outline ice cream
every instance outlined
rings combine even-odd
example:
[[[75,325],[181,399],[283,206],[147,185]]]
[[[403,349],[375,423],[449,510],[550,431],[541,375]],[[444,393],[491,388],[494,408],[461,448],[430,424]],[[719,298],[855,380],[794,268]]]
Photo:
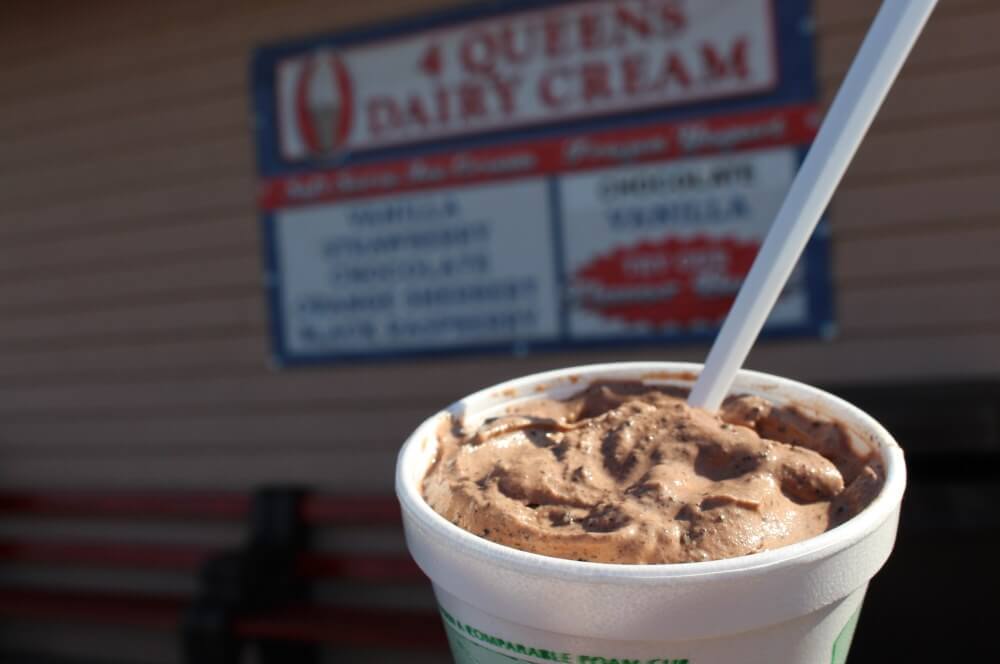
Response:
[[[435,511],[464,529],[498,543],[549,556],[612,563],[676,563],[730,558],[798,542],[826,531],[857,514],[878,494],[884,475],[878,456],[857,454],[839,423],[814,419],[794,407],[776,407],[757,396],[730,397],[718,415],[687,407],[682,391],[633,383],[595,383],[568,400],[538,399],[509,408],[506,413],[467,430],[459,418],[450,418],[438,433],[439,451],[422,484],[424,498]]]

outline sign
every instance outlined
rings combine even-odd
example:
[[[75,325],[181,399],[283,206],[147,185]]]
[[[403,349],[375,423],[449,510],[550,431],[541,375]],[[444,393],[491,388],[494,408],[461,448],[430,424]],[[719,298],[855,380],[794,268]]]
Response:
[[[809,18],[804,4],[751,0],[596,0],[579,2],[508,2],[258,50],[253,74],[262,213],[275,355],[282,364],[369,357],[480,350],[525,351],[579,345],[710,338],[727,311],[785,194],[817,125]],[[766,327],[769,333],[815,334],[831,327],[825,229],[822,225]]]
[[[288,321],[286,343],[289,352],[298,355],[329,352],[354,353],[447,348],[457,344],[495,344],[517,339],[541,341],[558,336],[556,277],[552,260],[554,248],[547,217],[547,188],[544,180],[534,178],[491,184],[289,209],[279,215],[277,243],[284,277],[283,320]]]
[[[292,160],[333,153],[520,126],[753,93],[774,87],[777,79],[774,50],[774,28],[768,0],[746,0],[728,3],[669,0],[620,2],[593,1],[508,14],[447,29],[435,30],[338,49],[335,45],[280,59],[275,70],[279,136],[283,155]]]
[[[593,170],[560,179],[561,208],[565,217],[573,220],[574,231],[564,237],[564,263],[569,285],[569,334],[576,338],[646,335],[657,330],[677,332],[714,326],[723,319],[754,259],[759,243],[777,212],[797,168],[797,150],[788,146],[730,154],[682,159],[664,163]]]

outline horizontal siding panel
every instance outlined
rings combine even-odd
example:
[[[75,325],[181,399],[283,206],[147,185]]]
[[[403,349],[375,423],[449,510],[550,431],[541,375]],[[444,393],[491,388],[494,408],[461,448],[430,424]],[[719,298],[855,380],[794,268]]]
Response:
[[[277,443],[269,454],[252,454],[233,450],[191,455],[179,454],[172,450],[153,455],[123,455],[120,451],[104,455],[89,453],[73,457],[72,464],[62,457],[5,455],[4,463],[0,465],[0,485],[15,488],[99,488],[162,487],[176,490],[205,488],[243,490],[266,484],[300,484],[346,492],[364,492],[384,494],[391,492],[394,465],[398,447],[369,453],[352,450],[347,454],[332,447],[325,451],[299,451]]]
[[[463,395],[523,374],[555,368],[568,364],[594,362],[597,353],[578,353],[572,356],[555,357],[551,355],[523,358],[469,355],[436,360],[345,364],[326,371],[296,371],[272,372],[261,367],[235,379],[205,374],[178,381],[150,371],[144,381],[119,382],[109,375],[103,381],[97,376],[84,386],[64,385],[59,382],[0,386],[0,425],[5,415],[42,412],[46,407],[61,413],[116,409],[120,411],[139,410],[150,412],[159,407],[173,411],[185,408],[201,412],[223,409],[264,409],[275,413],[283,407],[301,410],[376,408],[382,405],[394,407],[417,404],[436,408],[447,404]],[[689,348],[671,351],[671,357],[701,358],[704,351]]]
[[[62,417],[56,419],[42,415],[5,416],[0,425],[0,438],[6,441],[5,450],[50,445],[61,449],[83,451],[89,446],[116,446],[128,451],[147,445],[161,445],[172,449],[209,447],[248,450],[255,447],[335,446],[346,451],[384,445],[393,440],[396,446],[417,424],[435,411],[434,407],[378,407],[373,403],[373,408],[317,412],[296,412],[291,408],[279,413],[252,410],[216,415],[182,414],[135,414],[127,417],[123,414],[95,412],[90,416]]]
[[[136,452],[144,446],[168,445],[174,451],[189,448],[206,453],[216,446],[234,446],[247,452],[253,448],[274,445],[293,454],[297,446],[331,446],[350,451],[384,445],[396,446],[403,436],[432,411],[434,406],[415,408],[380,408],[367,412],[357,410],[323,414],[274,414],[249,412],[243,416],[170,418],[148,417],[90,420],[66,418],[47,421],[17,418],[3,424],[0,435],[7,441],[11,457],[18,456],[14,448],[32,449],[41,454],[40,446],[51,445],[61,449],[115,447],[125,445]],[[825,383],[879,381],[928,375],[925,366],[916,374],[914,360],[932,341],[940,344],[931,376],[969,378],[1000,370],[1000,357],[990,352],[1000,340],[1000,330],[988,333],[948,335],[936,337],[904,337],[844,340],[836,343],[794,342],[779,346],[764,343],[756,349],[748,366],[812,382],[821,374]],[[827,365],[832,359],[836,370],[831,374]]]
[[[272,364],[265,360],[255,365],[242,364],[190,365],[181,364],[159,367],[152,372],[134,368],[125,369],[95,368],[91,367],[39,373],[14,370],[0,374],[0,384],[7,386],[29,387],[58,385],[86,389],[94,385],[145,385],[151,382],[180,380],[193,382],[220,378],[229,379],[240,379],[259,376],[262,370],[270,370]],[[90,349],[85,349],[85,353],[90,353]],[[79,348],[72,351],[79,353]],[[268,352],[265,348],[264,358]]]
[[[984,228],[958,228],[947,231],[924,232],[900,236],[861,237],[841,239],[835,242],[834,261],[834,272],[840,284],[875,283],[891,283],[895,280],[919,277],[925,280],[928,276],[987,271],[993,273],[1000,271],[1000,262],[997,249],[1000,245],[1000,224]]]
[[[12,65],[33,64],[47,59],[71,46],[95,48],[99,44],[115,43],[126,37],[134,37],[137,33],[148,36],[163,30],[174,29],[191,21],[198,21],[217,16],[225,11],[231,12],[242,4],[233,0],[218,0],[212,3],[204,3],[191,0],[179,0],[169,3],[158,3],[138,12],[121,11],[121,5],[114,2],[93,2],[83,5],[76,3],[58,3],[59,11],[53,11],[53,2],[8,3],[4,11],[14,10],[16,19],[5,25],[5,36],[10,38],[0,42],[0,54]],[[87,25],[89,30],[81,31],[80,25]]]
[[[894,130],[901,123],[913,124],[920,123],[924,131],[932,131],[937,128],[929,123],[936,120],[941,124],[948,124],[964,117],[994,115],[1000,108],[1000,86],[995,84],[1000,78],[1000,65],[991,61],[986,63],[941,71],[911,72],[900,77],[893,86],[870,131],[870,136]],[[837,90],[832,86],[826,86],[821,103],[827,108]],[[971,89],[976,94],[968,94]]]
[[[856,29],[860,23],[866,26],[873,20],[879,7],[878,3],[861,1],[829,0],[813,0],[814,13],[818,28],[823,33],[831,32],[846,25],[851,29]],[[992,0],[945,0],[936,7],[932,16],[932,20],[937,20],[942,16],[968,12],[972,10],[994,7]]]
[[[967,332],[958,330],[928,334],[918,330],[911,335],[892,334],[879,338],[848,338],[846,334],[834,342],[811,341],[762,341],[757,344],[746,364],[747,368],[778,374],[813,384],[880,383],[893,381],[947,379],[962,380],[1000,375],[1000,329]]]
[[[245,369],[249,367],[258,368],[266,365],[268,342],[262,335],[255,334],[242,337],[190,340],[178,340],[132,346],[124,344],[104,349],[19,351],[9,353],[0,348],[0,380],[16,377],[31,377],[73,375],[92,372],[97,375],[134,374],[155,375],[157,371]]]
[[[250,170],[253,160],[249,136],[236,135],[208,140],[186,141],[182,144],[130,154],[94,154],[84,159],[48,165],[42,170],[28,169],[15,175],[10,173],[0,176],[0,205],[21,206],[31,202],[70,199],[77,195],[125,189],[139,189],[162,182],[186,181],[203,176],[216,177],[231,173]]]
[[[1000,375],[1000,358],[996,352],[1000,335],[991,331],[957,329],[950,333],[915,330],[913,334],[892,334],[882,338],[839,339],[833,342],[781,340],[761,340],[751,356],[751,367],[810,381],[865,382],[909,379],[962,378]],[[126,347],[80,351],[53,350],[18,354],[11,357],[0,357],[0,380],[11,386],[74,385],[83,389],[92,384],[146,384],[156,379],[198,382],[223,377],[255,377],[268,362],[267,340],[255,337],[152,344],[139,348]],[[511,377],[537,371],[588,363],[658,359],[685,361],[703,361],[708,349],[704,346],[647,345],[630,352],[609,349],[550,354],[521,360],[507,356],[472,356],[479,386],[492,385],[491,376]],[[430,368],[460,385],[454,358],[425,359],[412,364]],[[318,367],[313,371],[341,371],[340,366]],[[381,366],[375,361],[360,366]]]
[[[884,183],[872,186],[844,186],[835,194],[831,207],[831,218],[835,236],[840,237],[879,233],[901,234],[920,226],[934,225],[946,229],[959,220],[980,220],[991,225],[1000,220],[1000,168],[991,172],[957,175],[942,174],[905,181]]]
[[[0,129],[31,126],[36,127],[74,117],[98,118],[101,114],[145,107],[168,100],[174,103],[223,89],[245,91],[251,50],[256,43],[310,34],[339,25],[372,21],[400,15],[400,3],[383,0],[369,3],[302,3],[293,12],[278,4],[260,10],[246,9],[226,14],[213,21],[188,23],[178,29],[158,35],[140,35],[114,41],[107,49],[83,48],[84,61],[74,73],[64,73],[65,58],[37,63],[11,74],[12,84],[21,88],[24,101],[0,110]],[[412,9],[423,11],[436,6],[432,1],[413,4]]]
[[[250,127],[250,111],[245,90],[222,96],[214,94],[176,104],[160,104],[119,117],[103,117],[92,123],[75,122],[48,128],[44,131],[19,132],[5,140],[4,150],[0,154],[0,174],[20,171],[27,166],[38,168],[39,164],[111,151],[118,155],[125,151],[139,152],[195,137],[214,138],[220,136],[247,135]]]
[[[252,338],[150,345],[144,347],[22,353],[0,358],[0,390],[15,408],[29,408],[39,403],[32,395],[34,389],[59,408],[71,405],[74,391],[80,392],[80,403],[89,408],[108,398],[121,398],[124,407],[144,407],[227,402],[250,407],[291,402],[354,403],[363,399],[384,400],[388,403],[448,403],[459,396],[523,374],[575,364],[598,362],[603,358],[632,359],[650,357],[649,348],[629,354],[623,351],[600,351],[537,355],[519,359],[505,355],[462,355],[451,357],[330,365],[325,369],[277,371],[266,369],[266,341],[260,337]],[[671,359],[697,360],[704,357],[704,347],[667,348]],[[191,369],[177,377],[179,369]],[[73,376],[69,385],[63,377]]]
[[[236,3],[225,10],[217,3],[206,4],[188,1],[175,3],[184,8],[165,25],[158,23],[155,31],[132,30],[106,41],[87,40],[75,51],[80,54],[70,63],[47,52],[46,57],[17,58],[17,66],[9,67],[10,89],[30,93],[61,85],[80,86],[131,77],[146,71],[167,68],[179,62],[187,64],[222,53],[246,52],[256,43],[343,29],[338,27],[400,18],[402,14],[421,13],[463,2],[435,0],[373,0],[362,3],[333,3],[316,0],[297,2],[293,12],[280,4],[264,1]],[[80,37],[72,24],[67,24],[70,33],[54,52],[60,53]],[[61,27],[58,21],[50,28],[51,19],[24,36],[29,39],[41,31],[48,33]],[[87,23],[103,23],[103,19],[91,16]]]
[[[228,173],[216,178],[200,178],[193,182],[181,183],[165,183],[158,188],[142,191],[132,191],[127,189],[103,191],[81,199],[33,204],[26,209],[8,208],[0,219],[0,240],[13,236],[35,235],[42,232],[66,231],[70,229],[84,235],[90,227],[109,225],[120,227],[123,223],[132,223],[136,226],[160,227],[197,215],[237,210],[252,212],[256,189],[253,177],[248,166],[245,173]]]
[[[269,340],[261,334],[225,339],[180,340],[135,346],[121,344],[116,347],[100,349],[54,350],[6,353],[0,347],[0,381],[16,381],[20,384],[59,384],[65,377],[77,384],[89,377],[96,382],[133,383],[146,377],[193,376],[199,379],[209,379],[212,375],[240,377],[257,375],[269,365]],[[360,380],[371,380],[377,385],[382,367],[396,367],[405,372],[415,371],[421,385],[438,372],[437,378],[448,381],[456,379],[455,373],[468,372],[484,377],[474,385],[485,386],[497,381],[488,379],[494,376],[508,377],[574,364],[633,359],[649,359],[654,345],[630,353],[616,350],[581,351],[575,353],[543,354],[526,358],[513,358],[506,354],[492,355],[471,354],[448,357],[385,361],[371,360],[352,365],[362,370]],[[704,357],[706,347],[676,346],[657,349],[654,357],[663,352],[670,352],[669,359],[699,360]],[[318,372],[332,372],[340,376],[351,364],[317,367]],[[305,369],[285,370],[292,374],[309,372]],[[406,379],[390,373],[387,380]]]
[[[953,15],[932,15],[901,72],[903,76],[919,70],[952,66],[956,63],[991,58],[1000,55],[1000,42],[995,37],[1000,21],[1000,13],[995,2],[976,6],[976,10]],[[847,31],[826,36],[820,34],[817,46],[820,76],[827,80],[838,80],[846,72],[856,53],[864,36],[867,26],[860,26],[857,31]],[[940,6],[949,4],[946,0]]]
[[[221,257],[210,262],[190,263],[175,261],[163,266],[151,266],[145,269],[98,271],[85,271],[68,279],[63,277],[47,278],[41,272],[23,281],[7,282],[5,287],[0,288],[0,316],[11,316],[24,313],[51,313],[55,307],[65,311],[85,311],[112,302],[141,302],[153,299],[195,297],[220,293],[263,295],[260,260],[253,256],[230,258]],[[144,248],[150,245],[138,245]]]
[[[900,286],[880,286],[857,289],[841,290],[837,295],[837,312],[843,335],[906,332],[918,329],[937,329],[943,332],[977,325],[994,325],[1000,329],[1000,307],[990,305],[1000,302],[1000,268],[996,274],[990,278],[972,282],[931,282]]]
[[[157,352],[165,346],[181,340],[190,344],[196,355],[201,345],[213,346],[218,342],[227,340],[235,346],[263,340],[261,326],[220,322],[211,324],[199,324],[183,329],[168,327],[140,331],[69,335],[63,338],[16,339],[5,343],[7,352],[27,355],[68,353],[68,376],[84,374],[92,370],[101,375],[121,370],[123,377],[141,375],[141,366],[131,366],[115,369],[110,365],[102,368],[93,368],[93,363],[88,361],[95,354],[103,356],[106,350],[128,349],[140,352],[145,348]],[[268,366],[270,362],[266,354],[261,354],[259,364],[254,365],[225,356],[220,356],[215,361],[194,359],[160,367],[155,370],[177,371],[179,375],[190,376],[190,370],[205,369],[211,371],[223,371],[228,376],[243,376],[252,367]],[[61,370],[52,374],[44,371],[26,374],[13,370],[6,374],[0,374],[0,380],[11,379],[22,380],[67,375]]]
[[[70,48],[70,43],[61,43],[58,51],[26,57],[9,58],[3,76],[11,91],[26,96],[32,95],[84,91],[91,86],[135,77],[143,73],[157,72],[197,63],[220,53],[233,54],[235,29],[226,30],[223,26],[233,23],[231,15],[214,10],[214,15],[171,25],[161,25],[155,30],[134,29],[109,39],[79,44],[73,51],[79,55],[73,58],[58,57],[61,50]],[[51,19],[43,26],[36,25],[34,37],[46,38],[59,29],[73,27]],[[202,32],[213,28],[218,31],[219,39],[210,39]],[[88,23],[103,23],[108,12],[101,12],[104,16],[91,18]],[[175,2],[179,6],[193,3]]]
[[[484,387],[484,378],[475,373],[474,367],[456,367],[444,375],[428,366],[423,368],[382,366],[360,368],[342,367],[333,372],[308,372],[269,374],[265,372],[239,379],[200,378],[187,381],[169,381],[150,376],[148,384],[114,385],[91,384],[85,387],[56,385],[33,387],[0,388],[0,427],[5,417],[50,412],[62,415],[110,412],[125,414],[135,411],[146,413],[184,411],[194,413],[232,412],[240,410],[278,412],[282,409],[319,412],[352,409],[369,410],[418,404],[431,408],[442,407],[464,393]],[[497,363],[491,363],[486,373],[498,381],[511,376]]]
[[[131,77],[111,80],[74,89],[51,86],[45,91],[23,96],[0,107],[0,133],[25,131],[29,129],[44,131],[44,127],[75,122],[91,122],[134,112],[142,112],[158,104],[185,104],[207,96],[238,94],[246,94],[248,62],[248,55],[242,52],[224,54],[172,69],[145,73],[138,71]]]
[[[945,175],[951,170],[960,169],[967,173],[985,165],[994,167],[1000,163],[1000,119],[991,117],[955,125],[904,130],[870,135],[861,145],[854,161],[848,169],[844,182],[846,187],[858,181],[876,181],[929,172]]]
[[[111,258],[119,256],[128,258],[153,257],[160,255],[180,256],[176,263],[182,263],[184,251],[202,255],[209,249],[219,252],[220,262],[227,263],[225,256],[235,250],[247,255],[246,259],[238,259],[246,263],[251,255],[257,256],[257,217],[250,210],[231,217],[208,215],[202,218],[198,215],[157,226],[138,225],[126,230],[116,229],[112,232],[75,234],[65,233],[15,238],[0,244],[0,274],[8,275],[24,272],[38,271],[33,277],[41,288],[45,288],[43,268],[82,265],[92,266],[96,257]],[[7,290],[0,282],[0,306],[9,300],[3,291],[26,292],[24,283]],[[91,290],[89,281],[77,281],[63,285],[78,291]]]
[[[74,342],[80,340],[94,340],[106,346],[123,342],[135,344],[149,333],[160,339],[191,334],[196,335],[201,330],[221,329],[258,333],[264,329],[265,322],[262,298],[258,295],[238,297],[225,295],[210,299],[203,299],[148,306],[134,306],[105,309],[97,308],[69,313],[61,312],[56,307],[54,312],[6,319],[0,329],[0,343],[9,349],[41,346],[43,342]]]
[[[442,404],[480,388],[516,376],[575,364],[657,358],[700,362],[707,349],[703,346],[649,345],[632,351],[600,350],[519,358],[504,356],[473,356],[392,363],[373,363],[270,374],[260,368],[266,353],[255,341],[202,342],[195,345],[174,344],[170,355],[155,347],[81,352],[54,351],[38,355],[37,369],[30,372],[30,363],[10,368],[6,358],[0,365],[3,370],[21,369],[23,378],[15,385],[8,381],[1,393],[10,412],[37,412],[49,399],[54,413],[74,408],[74,393],[79,391],[78,404],[84,410],[117,404],[118,411],[168,409],[264,408],[279,411],[283,404],[308,410],[337,407],[368,398],[376,405],[382,398],[386,404]],[[895,378],[1000,374],[1000,358],[991,344],[1000,341],[1000,332],[968,332],[957,328],[951,332],[916,330],[852,338],[845,332],[837,341],[761,341],[750,359],[753,367],[816,382],[870,381]],[[171,379],[171,372],[180,368],[195,369],[189,376]],[[247,373],[226,379],[227,370],[243,368]],[[78,374],[70,385],[61,376]],[[942,352],[927,354],[927,348],[945,348]],[[234,353],[234,357],[221,357],[226,350]],[[141,368],[144,357],[149,368]]]
[[[83,257],[67,263],[50,265],[42,268],[33,266],[16,268],[8,271],[0,269],[0,280],[10,284],[19,283],[26,283],[36,278],[44,280],[59,279],[70,281],[78,277],[84,277],[100,273],[115,273],[127,278],[142,279],[138,274],[144,265],[150,269],[173,264],[186,265],[197,271],[201,265],[216,262],[224,264],[228,259],[236,257],[246,257],[258,247],[249,238],[247,244],[221,247],[195,248],[179,251],[138,252],[134,254],[120,254],[104,257],[97,255],[90,258]]]

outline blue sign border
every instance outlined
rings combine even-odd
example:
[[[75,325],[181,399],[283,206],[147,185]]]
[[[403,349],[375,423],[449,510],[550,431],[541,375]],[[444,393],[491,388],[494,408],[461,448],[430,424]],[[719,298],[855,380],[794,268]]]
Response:
[[[278,148],[274,86],[275,65],[281,59],[321,47],[343,47],[514,12],[569,4],[578,0],[503,0],[442,11],[329,35],[320,35],[255,48],[250,71],[251,97],[255,131],[258,174],[262,179],[504,143],[554,137],[722,114],[731,114],[773,107],[814,102],[817,97],[811,0],[771,0],[777,38],[778,85],[768,93],[631,113],[625,118],[613,115],[586,118],[547,126],[521,128],[355,153],[340,154],[334,159],[317,159],[292,163],[283,159]],[[342,353],[290,354],[285,340],[280,265],[275,215],[265,210],[259,214],[272,355],[277,366],[289,367],[328,363],[353,363],[387,360],[444,357],[479,353],[523,355],[534,352],[674,345],[712,342],[717,330],[610,339],[575,340],[567,338],[542,342],[471,344],[453,347]],[[767,326],[762,336],[772,339],[831,336],[835,330],[830,272],[829,226],[824,218],[807,245],[802,258],[809,301],[809,319],[800,325]],[[551,210],[555,247],[559,246],[563,223],[559,209]],[[548,176],[551,204],[558,207],[556,176]],[[557,268],[561,286],[565,272]],[[799,151],[800,161],[806,152],[803,146]],[[563,335],[568,326],[560,325]]]

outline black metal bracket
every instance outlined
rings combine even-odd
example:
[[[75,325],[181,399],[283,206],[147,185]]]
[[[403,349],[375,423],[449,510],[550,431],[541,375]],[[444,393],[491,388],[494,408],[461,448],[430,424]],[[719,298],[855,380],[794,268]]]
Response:
[[[198,596],[182,619],[182,649],[184,664],[238,664],[248,646],[256,646],[260,664],[316,664],[319,660],[319,649],[309,644],[264,640],[248,643],[235,632],[233,627],[237,618],[278,611],[290,604],[308,599],[309,587],[296,573],[296,562],[309,543],[309,529],[301,517],[301,504],[306,492],[298,487],[267,487],[254,492],[250,509],[247,538],[243,548],[222,554],[206,562],[200,571]]]

